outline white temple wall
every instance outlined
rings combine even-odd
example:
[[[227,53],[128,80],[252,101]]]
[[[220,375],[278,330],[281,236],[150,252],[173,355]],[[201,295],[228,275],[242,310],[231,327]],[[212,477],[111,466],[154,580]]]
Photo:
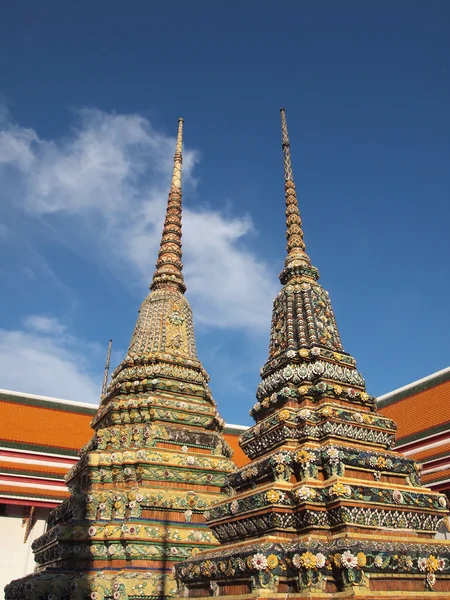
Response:
[[[3,505],[3,510],[0,516],[0,598],[4,598],[4,588],[11,580],[19,578],[33,572],[36,565],[31,547],[34,540],[45,532],[46,528],[48,515],[50,510],[49,508],[36,508],[35,516],[36,520],[33,528],[28,537],[27,541],[24,544],[25,528],[23,522],[24,510],[26,507],[19,505]]]

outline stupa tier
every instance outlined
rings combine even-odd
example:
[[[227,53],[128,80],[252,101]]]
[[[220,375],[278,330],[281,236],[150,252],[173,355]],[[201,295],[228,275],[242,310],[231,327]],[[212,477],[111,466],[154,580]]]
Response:
[[[205,511],[205,518],[222,545],[177,565],[176,572],[180,597],[213,596],[336,599],[355,597],[403,599],[450,598],[450,544],[434,538],[447,513],[447,497],[421,486],[419,464],[393,451],[396,427],[394,422],[376,413],[376,398],[367,394],[364,380],[357,370],[354,358],[344,351],[328,294],[318,283],[319,275],[306,252],[292,169],[285,110],[281,110],[284,163],[287,236],[287,258],[280,279],[282,288],[274,302],[268,360],[262,369],[256,403],[250,412],[256,423],[241,435],[240,445],[252,461],[227,477],[234,494]]]
[[[33,543],[33,548],[39,568],[38,572],[10,584],[5,591],[7,600],[107,599],[122,600],[130,598],[164,598],[174,594],[177,588],[171,571],[174,564],[218,543],[213,533],[204,523],[203,511],[225,495],[226,476],[235,469],[231,450],[222,435],[223,424],[208,386],[208,376],[197,357],[192,312],[184,293],[181,257],[181,205],[182,119],[179,125],[172,181],[161,243],[150,293],[141,306],[127,354],[115,371],[92,424],[95,433],[89,444],[81,450],[79,461],[65,478],[72,496],[51,513],[47,532]]]

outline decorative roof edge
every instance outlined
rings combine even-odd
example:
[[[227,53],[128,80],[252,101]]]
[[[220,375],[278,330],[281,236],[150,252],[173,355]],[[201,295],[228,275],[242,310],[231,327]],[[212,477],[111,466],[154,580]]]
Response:
[[[396,443],[395,448],[401,452],[403,452],[402,448],[405,446],[417,441],[424,441],[428,440],[431,441],[430,439],[449,430],[450,421],[445,422],[427,429],[424,429],[398,439]],[[417,450],[418,453],[421,450]]]
[[[90,404],[62,399],[18,392],[8,390],[0,389],[0,401],[21,404],[28,406],[30,405],[51,410],[57,410],[81,414],[94,415],[98,412],[98,407]],[[250,427],[248,426],[225,423],[224,433],[233,435],[239,435]],[[22,447],[26,446],[39,451],[52,446],[38,446],[17,441],[13,447]]]
[[[89,414],[95,414],[99,408],[96,405],[80,402],[44,396],[13,391],[11,390],[0,389],[0,401],[14,402],[26,405],[32,405],[47,408],[52,408],[55,410],[62,410],[76,413],[85,412]],[[52,407],[46,406],[53,403]],[[58,408],[54,406],[58,404]]]
[[[224,434],[239,435],[244,431],[250,428],[249,427],[249,426],[230,424],[225,423],[225,424],[223,432]]]
[[[60,458],[71,457],[78,458],[78,449],[67,448],[56,446],[40,444],[34,444],[19,440],[14,441],[2,439],[0,437],[0,449],[11,449],[32,454],[37,453],[50,457],[52,456]]]
[[[383,408],[395,403],[408,397],[429,389],[445,382],[450,381],[450,367],[445,368],[425,377],[378,397],[377,402],[378,408]]]

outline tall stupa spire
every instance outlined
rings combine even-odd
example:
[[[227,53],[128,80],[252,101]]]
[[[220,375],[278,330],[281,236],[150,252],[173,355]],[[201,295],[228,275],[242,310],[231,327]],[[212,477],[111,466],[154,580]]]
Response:
[[[293,174],[290,151],[290,146],[285,109],[280,108],[281,118],[282,142],[284,161],[284,173],[285,187],[286,209],[286,225],[287,255],[285,263],[285,268],[280,277],[283,283],[295,274],[295,267],[311,267],[310,259],[306,253],[303,231]]]
[[[205,551],[174,567],[181,597],[196,599],[211,594],[218,600],[274,599],[278,598],[330,600],[360,599],[422,600],[432,595],[437,600],[450,599],[450,542],[433,539],[447,513],[447,498],[420,485],[420,465],[392,450],[395,440],[396,423],[376,412],[376,400],[366,392],[364,380],[356,369],[356,361],[342,347],[328,293],[319,284],[306,254],[292,173],[285,113],[281,110],[286,189],[288,254],[282,278],[282,287],[274,302],[268,360],[261,371],[256,403],[250,412],[256,423],[240,435],[240,446],[252,461],[227,477],[232,496],[214,504],[203,516],[221,543],[221,548]]]
[[[163,289],[173,289],[184,293],[186,289],[182,272],[182,199],[182,148],[183,118],[178,119],[178,131],[174,161],[172,180],[168,198],[167,208],[155,272],[150,286],[150,290]]]
[[[7,600],[23,600],[49,598],[56,600],[126,600],[139,597],[143,600],[163,600],[177,593],[172,570],[175,562],[217,545],[217,540],[204,523],[203,512],[211,504],[227,496],[226,476],[235,470],[230,447],[221,433],[224,423],[218,412],[208,384],[209,378],[197,356],[192,311],[185,294],[181,260],[181,203],[182,119],[179,123],[173,174],[160,249],[150,292],[141,305],[127,353],[113,373],[91,425],[94,430],[92,439],[80,452],[80,459],[65,478],[72,495],[50,514],[47,532],[32,544],[39,572],[11,583],[6,593]]]

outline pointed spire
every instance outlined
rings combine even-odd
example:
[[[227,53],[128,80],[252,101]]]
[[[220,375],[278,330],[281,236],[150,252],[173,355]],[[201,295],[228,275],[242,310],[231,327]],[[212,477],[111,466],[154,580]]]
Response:
[[[181,240],[182,232],[181,228],[182,218],[182,197],[181,182],[182,160],[182,141],[183,119],[179,118],[178,123],[178,131],[171,187],[169,193],[165,219],[156,268],[150,288],[152,291],[158,289],[168,289],[184,293],[186,289],[182,273],[182,244]]]
[[[292,275],[292,267],[311,267],[310,259],[306,253],[301,220],[293,175],[290,151],[290,145],[287,126],[285,108],[280,109],[281,116],[282,144],[284,159],[284,167],[286,210],[286,223],[287,255],[285,263],[285,268],[280,276],[283,284],[286,279],[286,275]]]
[[[110,365],[111,352],[112,344],[112,339],[109,340],[109,341],[106,359],[102,387],[102,396],[106,395],[108,382],[109,369]]]

